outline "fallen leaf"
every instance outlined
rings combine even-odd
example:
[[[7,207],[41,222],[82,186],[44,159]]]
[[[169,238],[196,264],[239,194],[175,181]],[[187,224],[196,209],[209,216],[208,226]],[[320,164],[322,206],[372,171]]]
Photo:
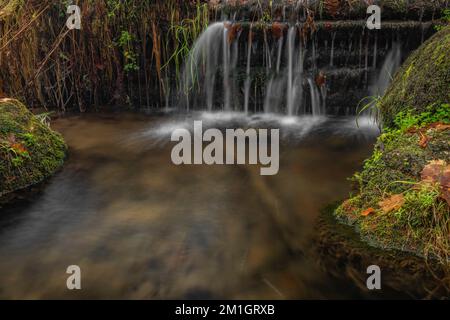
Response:
[[[418,133],[423,134],[429,130],[431,129],[435,129],[437,131],[442,131],[449,130],[450,128],[450,124],[446,124],[441,122],[436,122],[425,126],[421,128],[414,126],[411,127],[405,132],[409,134],[414,134]]]
[[[446,161],[442,160],[432,160],[425,166],[421,173],[421,177],[422,181],[432,183],[440,183],[441,179],[448,166],[447,167]]]
[[[388,213],[392,211],[400,209],[403,205],[405,201],[404,196],[401,194],[397,194],[399,195],[394,195],[378,203],[384,213]]]
[[[450,163],[449,165],[443,160],[433,160],[428,163],[423,169],[421,174],[422,182],[427,183],[435,184],[439,184],[440,188],[440,197],[445,200],[450,207]]]
[[[351,206],[351,201],[349,200],[345,200],[342,206],[342,207],[347,214],[349,214],[353,213],[356,209],[352,204]]]
[[[375,213],[375,209],[371,208],[370,208],[366,210],[361,213],[361,215],[365,217],[370,215],[371,214]]]
[[[425,148],[427,147],[429,142],[432,139],[426,135],[425,135],[421,133],[420,132],[421,137],[419,141],[419,145],[421,148]]]
[[[27,152],[27,149],[20,143],[15,143],[11,145],[11,147],[15,152],[19,153],[23,153]]]
[[[432,124],[431,123],[430,128],[436,129],[438,131],[444,131],[450,129],[450,124],[445,124],[441,122],[437,122]]]

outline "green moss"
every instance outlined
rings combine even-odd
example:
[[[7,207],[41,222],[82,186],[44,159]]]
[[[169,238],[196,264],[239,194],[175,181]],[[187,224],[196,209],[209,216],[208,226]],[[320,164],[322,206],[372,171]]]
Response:
[[[450,130],[442,130],[429,125],[437,122],[442,123],[449,123],[450,110],[448,104],[431,104],[424,112],[418,113],[407,110],[399,112],[393,119],[393,125],[385,128],[383,134],[378,138],[373,155],[364,163],[363,170],[352,177],[355,187],[355,193],[335,211],[335,215],[341,221],[347,224],[354,225],[363,238],[372,245],[384,248],[392,248],[413,252],[421,256],[431,256],[447,263],[450,251],[450,209],[446,201],[441,198],[440,185],[421,184],[421,173],[424,167],[432,160],[443,160],[450,164]],[[402,194],[405,202],[399,208],[386,213],[382,210],[380,202],[387,199],[391,196]],[[424,134],[428,137],[429,141],[426,147],[421,146],[419,142]],[[370,208],[374,209],[373,215],[365,216],[361,213]]]
[[[420,114],[426,110],[426,108],[433,104],[448,104],[450,100],[450,27],[446,27],[431,38],[409,58],[394,78],[393,83],[381,101],[380,105],[383,121],[387,126],[393,125],[394,116],[405,110],[411,114]]]
[[[57,169],[61,167],[64,161],[67,148],[61,136],[52,130],[35,116],[22,104],[16,100],[8,99],[2,99],[0,102],[0,196],[26,187],[40,182],[53,174]]]
[[[343,222],[354,226],[364,239],[374,246],[414,252],[419,255],[436,258],[448,265],[450,254],[450,209],[448,203],[441,198],[441,187],[422,183],[421,174],[424,167],[432,160],[443,160],[450,164],[450,130],[441,130],[428,125],[438,123],[450,124],[450,26],[444,28],[417,50],[406,62],[395,76],[392,84],[383,98],[375,103],[380,109],[384,127],[383,133],[377,141],[373,155],[364,163],[363,170],[353,176],[354,190],[349,199],[342,204],[335,212],[336,217]],[[382,201],[388,200],[393,194],[403,198],[404,202],[391,210],[384,211]],[[425,146],[422,141],[424,137],[428,138]]]

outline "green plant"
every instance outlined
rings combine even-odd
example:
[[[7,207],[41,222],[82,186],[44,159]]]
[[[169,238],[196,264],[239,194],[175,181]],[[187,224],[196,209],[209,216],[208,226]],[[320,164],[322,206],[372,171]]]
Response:
[[[420,128],[432,123],[439,122],[446,123],[450,123],[450,104],[434,104],[427,107],[425,112],[419,114],[415,114],[410,111],[406,112],[403,111],[397,114],[394,120],[395,128],[401,131],[405,131],[413,127]]]
[[[44,113],[43,113],[36,115],[36,117],[40,122],[48,127],[50,127],[51,114],[52,116],[53,112],[46,112]]]
[[[137,63],[137,59],[138,55],[134,52],[133,47],[133,42],[135,41],[135,37],[130,33],[127,31],[122,31],[120,36],[117,42],[117,46],[118,46],[122,49],[124,58],[125,59],[124,70],[127,72],[138,71],[139,67]]]
[[[450,9],[445,9],[444,8],[443,13],[442,21],[447,24],[450,23]],[[438,31],[442,30],[445,26],[439,25],[437,25],[433,27],[436,29],[434,30]]]
[[[359,103],[357,107],[357,114],[356,121],[358,128],[359,126],[359,117],[363,115],[368,115],[372,116],[377,123],[380,124],[380,104],[382,97],[379,95],[375,95],[373,96],[369,96],[362,99]]]

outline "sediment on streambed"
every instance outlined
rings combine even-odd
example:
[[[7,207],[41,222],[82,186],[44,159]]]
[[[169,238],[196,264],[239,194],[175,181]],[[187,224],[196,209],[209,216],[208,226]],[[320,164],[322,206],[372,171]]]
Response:
[[[31,186],[41,182],[55,173],[63,164],[65,157],[67,148],[61,136],[50,129],[48,115],[45,114],[38,116],[33,115],[22,102],[12,99],[0,99],[0,200],[11,193]]]
[[[425,259],[431,264],[440,264],[446,271],[446,276],[442,278],[442,285],[450,294],[450,103],[450,61],[447,56],[450,49],[450,27],[446,27],[430,39],[411,56],[396,75],[391,86],[383,98],[372,105],[379,111],[385,127],[377,142],[372,157],[365,162],[362,171],[353,175],[354,193],[334,212],[337,219],[356,228],[363,240],[376,247],[410,252]]]

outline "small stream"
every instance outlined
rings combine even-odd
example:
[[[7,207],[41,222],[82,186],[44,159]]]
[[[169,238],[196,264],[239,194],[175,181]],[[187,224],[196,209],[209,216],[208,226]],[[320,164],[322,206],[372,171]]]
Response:
[[[371,295],[359,289],[350,281],[343,283],[320,270],[314,247],[313,229],[321,209],[329,203],[345,198],[350,190],[347,179],[370,154],[378,131],[367,119],[362,119],[358,128],[354,118],[290,118],[275,116],[246,116],[239,114],[200,113],[187,116],[170,116],[160,117],[132,114],[70,116],[55,121],[52,126],[64,136],[70,148],[70,155],[63,169],[43,187],[39,194],[0,209],[0,298],[34,299],[39,298],[154,299],[215,298],[234,299],[264,299],[363,298]],[[224,128],[261,127],[281,127],[280,172],[275,176],[259,176],[259,166],[174,166],[170,158],[171,149],[170,134],[174,128],[189,127],[195,119],[203,120],[206,126]],[[82,291],[69,291],[66,287],[66,268],[70,265],[80,265],[82,272]]]

